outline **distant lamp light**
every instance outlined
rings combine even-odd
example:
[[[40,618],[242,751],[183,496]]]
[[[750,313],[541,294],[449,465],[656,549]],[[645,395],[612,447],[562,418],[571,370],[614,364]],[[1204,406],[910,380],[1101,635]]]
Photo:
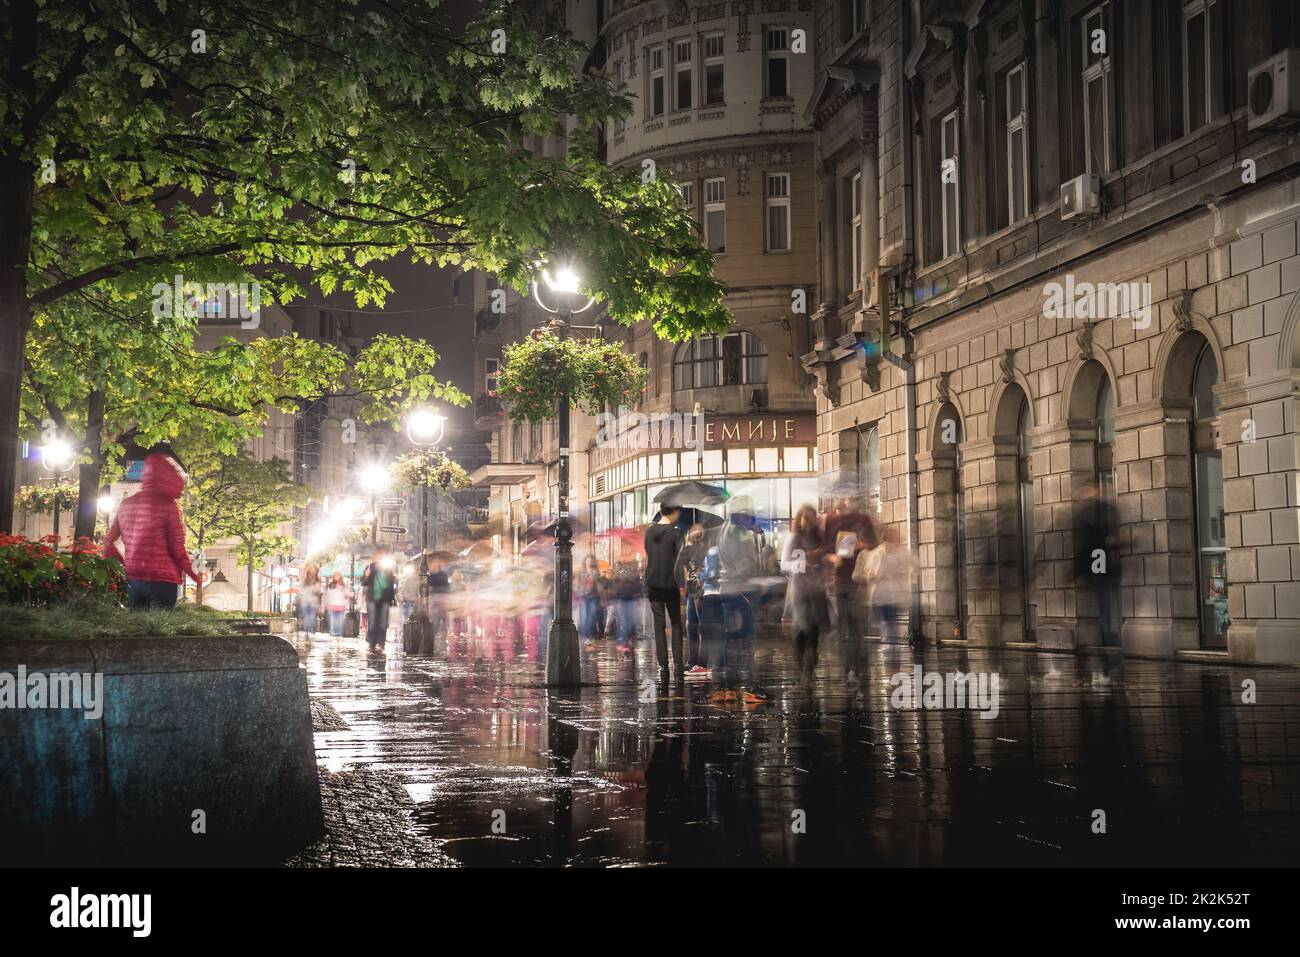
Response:
[[[112,513],[115,506],[115,499],[110,495],[101,495],[97,500],[97,511],[102,515],[106,516]]]
[[[364,468],[361,474],[361,484],[369,492],[373,494],[386,489],[390,482],[390,475],[388,469],[380,463],[372,463]]]

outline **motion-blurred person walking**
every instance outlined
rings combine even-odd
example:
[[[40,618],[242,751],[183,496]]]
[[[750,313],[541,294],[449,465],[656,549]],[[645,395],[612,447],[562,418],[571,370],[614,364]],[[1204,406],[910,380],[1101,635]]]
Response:
[[[883,641],[896,641],[904,637],[904,617],[911,601],[914,561],[907,547],[901,544],[897,526],[887,525],[882,530],[881,543],[874,549],[859,556],[860,568],[859,580],[868,584],[871,589],[871,607],[878,620]]]
[[[319,568],[314,562],[307,562],[303,567],[299,583],[297,607],[298,630],[309,635],[316,632],[321,598],[321,584]]]
[[[396,578],[393,561],[388,557],[386,549],[377,546],[370,563],[363,574],[362,583],[366,600],[367,616],[367,640],[370,651],[375,651],[386,643],[389,613],[396,598]]]
[[[809,682],[815,674],[821,625],[826,616],[825,606],[826,596],[822,567],[828,553],[827,542],[821,531],[816,510],[812,505],[804,505],[797,511],[783,549],[782,567],[789,576],[794,611],[796,656],[801,682]]]
[[[707,679],[710,675],[701,640],[701,608],[702,592],[700,574],[703,569],[708,548],[705,539],[705,531],[703,525],[695,524],[688,530],[685,543],[678,556],[678,576],[684,584],[685,610],[685,623],[687,639],[687,679]]]

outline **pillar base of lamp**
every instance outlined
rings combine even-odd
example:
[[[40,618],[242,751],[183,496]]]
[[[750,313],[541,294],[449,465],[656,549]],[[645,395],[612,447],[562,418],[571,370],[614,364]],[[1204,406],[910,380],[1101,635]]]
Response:
[[[355,610],[350,610],[345,614],[342,628],[343,637],[354,638],[359,636],[359,613]]]
[[[576,626],[572,621],[562,621],[557,619],[552,621],[548,635],[547,646],[547,685],[554,687],[575,687],[581,685],[581,674],[579,652],[579,638]]]
[[[403,647],[406,654],[425,655],[433,654],[434,638],[434,630],[433,625],[427,614],[416,612],[411,615],[403,626]]]

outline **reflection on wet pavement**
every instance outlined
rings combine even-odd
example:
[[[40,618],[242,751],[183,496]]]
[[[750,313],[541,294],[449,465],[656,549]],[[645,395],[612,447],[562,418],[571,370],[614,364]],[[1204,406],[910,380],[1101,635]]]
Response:
[[[906,646],[865,643],[868,672],[858,689],[846,683],[832,638],[811,687],[799,687],[790,641],[771,636],[758,643],[757,666],[770,700],[760,705],[708,704],[709,683],[659,684],[649,642],[623,657],[604,642],[584,652],[584,689],[557,696],[543,688],[545,646],[535,638],[454,638],[433,657],[404,656],[394,640],[385,658],[367,657],[363,641],[322,637],[297,642],[314,696],[330,702],[349,724],[348,730],[317,732],[318,758],[331,771],[365,764],[399,773],[416,803],[418,825],[443,851],[467,865],[948,865],[1293,865],[1300,850],[1300,672],[1213,664],[1042,654],[1009,649],[951,648],[914,653]],[[999,714],[988,719],[971,709],[896,710],[892,676],[920,665],[928,672],[987,672],[999,675]],[[1256,704],[1242,704],[1243,681],[1256,683]]]

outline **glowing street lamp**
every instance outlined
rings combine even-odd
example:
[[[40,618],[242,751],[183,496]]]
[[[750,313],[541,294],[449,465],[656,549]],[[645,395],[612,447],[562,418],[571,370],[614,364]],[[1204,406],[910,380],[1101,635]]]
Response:
[[[413,444],[423,447],[428,447],[436,445],[443,439],[447,417],[441,415],[426,407],[421,407],[414,410],[408,415],[406,425],[407,436]]]
[[[75,463],[76,453],[71,444],[63,439],[55,437],[41,447],[40,454],[43,467],[54,475],[55,488],[53,496],[53,533],[57,538],[60,533],[61,510],[59,501],[58,476],[67,473]]]
[[[558,509],[555,542],[555,607],[547,643],[547,685],[574,686],[581,684],[578,633],[573,619],[572,600],[572,531],[569,513],[570,396],[566,393],[562,397],[557,411],[559,439],[558,488]],[[584,312],[596,301],[591,296],[579,309],[571,306],[581,298],[581,278],[573,266],[566,263],[553,271],[542,269],[542,283],[533,282],[533,297],[543,311],[556,317],[553,323],[561,340],[567,336],[572,315]],[[543,299],[541,285],[546,285],[553,307]]]
[[[422,652],[432,640],[431,622],[428,613],[428,511],[427,506],[428,486],[422,483],[420,487],[420,557],[418,587],[419,604],[404,626],[403,643],[407,652]],[[427,448],[435,447],[443,439],[447,418],[426,407],[421,407],[414,410],[408,415],[406,429],[408,438],[417,446]],[[437,500],[435,500],[435,527],[437,518]]]

